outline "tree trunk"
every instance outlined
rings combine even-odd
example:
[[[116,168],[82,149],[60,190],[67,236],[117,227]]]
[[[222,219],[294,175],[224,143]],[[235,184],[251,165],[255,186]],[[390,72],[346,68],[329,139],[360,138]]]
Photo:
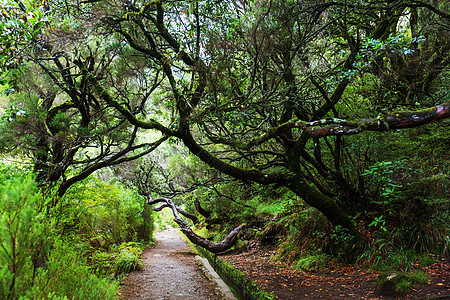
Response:
[[[350,238],[347,242],[340,245],[338,251],[344,255],[343,259],[348,262],[354,261],[361,245],[361,235],[355,226],[352,219],[349,216],[336,202],[333,198],[329,197],[313,188],[304,181],[298,180],[288,186],[291,190],[304,200],[307,204],[317,209],[335,226],[340,226],[345,229],[350,236]]]
[[[352,253],[357,252],[361,241],[360,234],[350,218],[341,207],[337,204],[335,200],[327,196],[312,188],[301,176],[296,175],[295,167],[289,174],[281,173],[264,173],[260,170],[239,168],[229,164],[217,158],[197,144],[188,131],[183,135],[183,140],[185,144],[193,154],[200,158],[204,162],[210,166],[233,177],[238,179],[257,182],[261,184],[276,184],[287,187],[311,206],[317,209],[335,226],[341,226],[347,230],[349,235],[353,237],[348,243]],[[298,161],[298,155],[294,155],[293,161]]]

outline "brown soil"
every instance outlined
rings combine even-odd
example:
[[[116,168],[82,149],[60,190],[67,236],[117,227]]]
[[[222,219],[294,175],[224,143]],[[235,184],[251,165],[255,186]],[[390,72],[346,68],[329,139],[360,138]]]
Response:
[[[144,270],[133,272],[125,279],[121,291],[121,298],[129,300],[143,299],[160,300],[174,300],[181,299],[186,300],[213,299],[217,299],[208,281],[204,278],[195,261],[194,257],[195,255],[185,241],[182,239],[177,230],[171,228],[154,234],[158,245],[144,251],[143,256],[145,264]]]
[[[275,252],[256,248],[244,253],[222,255],[221,258],[233,264],[262,287],[266,291],[274,293],[276,299],[290,300],[307,299],[396,299],[375,295],[375,283],[378,273],[370,272],[362,268],[360,269],[354,266],[337,265],[332,268],[324,269],[314,272],[303,272],[277,262],[272,262],[270,258]],[[450,260],[440,260],[439,262],[423,270],[431,279],[428,284],[420,286],[413,286],[411,293],[400,299],[437,299],[441,300],[450,298]]]
[[[354,266],[334,265],[336,266],[314,272],[304,272],[271,260],[274,251],[254,247],[251,251],[239,254],[228,254],[220,257],[233,264],[262,287],[266,291],[274,293],[276,299],[288,300],[305,299],[396,299],[375,295],[375,280],[379,274]],[[131,273],[124,282],[121,292],[122,299],[129,299],[174,300],[178,299],[189,300],[218,299],[209,283],[202,275],[195,261],[193,252],[175,229],[171,228],[156,234],[157,245],[144,252],[145,269]],[[439,300],[450,299],[450,261],[443,259],[422,270],[431,278],[427,285],[414,286],[410,293],[401,299],[416,299],[420,300],[433,299]]]

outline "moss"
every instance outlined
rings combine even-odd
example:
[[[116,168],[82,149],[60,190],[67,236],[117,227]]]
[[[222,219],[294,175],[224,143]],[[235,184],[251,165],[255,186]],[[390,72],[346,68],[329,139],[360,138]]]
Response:
[[[142,9],[138,12],[128,12],[125,14],[125,18],[128,20],[134,19],[135,18],[139,18],[144,14],[150,9],[153,7],[157,6],[155,5],[161,2],[160,0],[155,0],[145,4]]]
[[[424,284],[428,282],[429,278],[422,272],[405,273],[399,272],[387,272],[379,275],[376,285],[376,293],[381,296],[396,297],[404,295],[409,292],[413,284]]]
[[[214,269],[218,268],[225,272],[226,276],[230,280],[242,290],[240,291],[247,295],[251,295],[251,299],[260,300],[267,300],[274,299],[274,295],[270,293],[264,291],[252,280],[246,277],[246,274],[237,269],[235,266],[221,259],[215,255],[208,251],[202,249],[196,253],[198,253],[202,256],[207,258],[211,262],[215,265]]]

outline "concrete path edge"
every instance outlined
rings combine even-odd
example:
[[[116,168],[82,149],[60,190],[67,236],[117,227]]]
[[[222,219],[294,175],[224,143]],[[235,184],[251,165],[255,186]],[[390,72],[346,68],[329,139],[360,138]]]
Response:
[[[203,274],[210,282],[212,286],[214,291],[219,299],[220,300],[237,300],[230,289],[226,284],[215,271],[206,258],[203,258],[198,255],[196,255],[195,259],[200,269]]]

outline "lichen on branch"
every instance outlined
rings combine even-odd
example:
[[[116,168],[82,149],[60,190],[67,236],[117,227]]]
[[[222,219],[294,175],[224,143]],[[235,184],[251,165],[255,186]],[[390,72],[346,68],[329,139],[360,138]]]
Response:
[[[297,125],[305,130],[312,138],[317,138],[334,135],[349,135],[358,134],[365,131],[386,131],[405,128],[409,128],[421,126],[429,123],[450,117],[450,101],[449,101],[441,105],[416,111],[393,112],[389,114],[372,119],[366,119],[355,121],[349,121],[335,118],[319,120],[305,123],[298,123]]]

